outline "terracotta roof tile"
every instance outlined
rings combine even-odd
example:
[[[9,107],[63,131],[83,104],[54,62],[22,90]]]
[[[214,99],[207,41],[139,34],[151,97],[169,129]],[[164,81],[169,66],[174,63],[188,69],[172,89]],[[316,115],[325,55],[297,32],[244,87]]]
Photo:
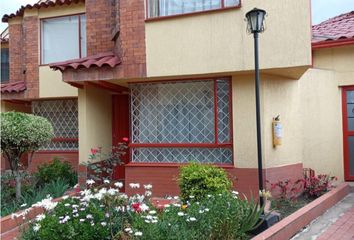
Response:
[[[354,11],[349,12],[327,20],[317,25],[312,26],[312,43],[316,43],[326,41],[331,41],[335,40],[344,39],[354,38]]]
[[[9,19],[15,17],[19,16],[23,16],[25,10],[27,9],[31,9],[36,8],[36,9],[45,8],[56,6],[65,5],[69,5],[73,3],[85,2],[85,0],[44,0],[46,1],[41,1],[37,3],[30,5],[32,4],[28,4],[24,6],[21,6],[19,10],[18,9],[15,13],[9,14],[5,14],[2,18],[2,22],[8,22]]]
[[[26,90],[26,85],[25,81],[15,81],[17,82],[13,82],[2,84],[1,85],[1,93],[18,93],[23,91]]]
[[[75,69],[82,68],[99,67],[106,66],[115,67],[115,66],[120,64],[121,62],[120,58],[113,53],[111,52],[106,52],[108,53],[103,53],[83,58],[75,59],[62,62],[53,63],[49,65],[51,69],[63,71],[69,68]]]

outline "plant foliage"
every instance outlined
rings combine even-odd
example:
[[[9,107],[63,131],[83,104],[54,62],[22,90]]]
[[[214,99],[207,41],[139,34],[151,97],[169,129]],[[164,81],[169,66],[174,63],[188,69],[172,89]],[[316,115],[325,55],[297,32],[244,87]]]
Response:
[[[35,175],[38,180],[38,185],[43,186],[48,183],[54,180],[61,179],[66,182],[67,182],[70,187],[74,186],[77,182],[77,173],[74,171],[69,163],[61,161],[58,157],[55,157],[51,163],[45,163],[39,166],[38,170],[35,174]]]
[[[192,163],[185,166],[180,167],[179,185],[181,192],[181,197],[183,201],[194,200],[199,201],[206,197],[209,194],[215,194],[227,192],[231,189],[232,184],[228,177],[226,173],[223,169],[210,165],[204,165],[196,163]]]

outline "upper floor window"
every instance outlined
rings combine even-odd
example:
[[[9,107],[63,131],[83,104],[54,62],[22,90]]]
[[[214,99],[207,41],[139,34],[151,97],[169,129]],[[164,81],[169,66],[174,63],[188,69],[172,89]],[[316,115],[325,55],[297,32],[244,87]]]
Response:
[[[165,16],[176,15],[203,11],[219,9],[230,7],[238,6],[241,0],[148,0],[148,16],[149,18]]]
[[[68,16],[63,17],[44,19],[41,22],[41,64],[45,64],[79,58],[86,56],[86,18],[84,14],[80,15]]]
[[[9,49],[7,48],[1,48],[1,83],[7,82],[9,79]]]

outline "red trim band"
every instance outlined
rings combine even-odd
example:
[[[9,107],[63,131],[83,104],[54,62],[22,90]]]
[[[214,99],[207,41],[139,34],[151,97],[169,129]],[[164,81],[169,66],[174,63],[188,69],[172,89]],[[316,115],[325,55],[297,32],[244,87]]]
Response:
[[[354,44],[354,38],[351,38],[347,39],[340,39],[336,40],[324,41],[312,43],[312,49],[316,49],[327,48],[343,46],[350,45]]]

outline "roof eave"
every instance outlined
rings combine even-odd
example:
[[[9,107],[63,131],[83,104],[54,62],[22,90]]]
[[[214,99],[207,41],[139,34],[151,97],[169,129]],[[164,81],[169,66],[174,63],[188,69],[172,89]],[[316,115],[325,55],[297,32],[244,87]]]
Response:
[[[346,38],[344,39],[340,39],[327,41],[323,41],[312,43],[312,49],[316,49],[327,48],[337,47],[349,45],[353,45],[354,43],[354,38]]]

